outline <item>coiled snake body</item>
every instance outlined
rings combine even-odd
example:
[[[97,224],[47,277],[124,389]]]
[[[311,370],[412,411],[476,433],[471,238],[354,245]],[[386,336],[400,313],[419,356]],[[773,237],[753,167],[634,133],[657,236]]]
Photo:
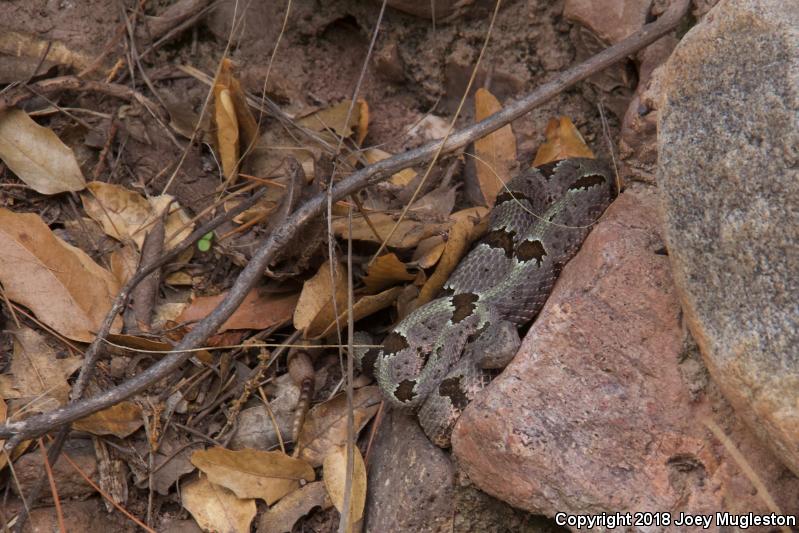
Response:
[[[615,193],[615,187],[605,166],[594,159],[572,158],[525,171],[508,182],[506,190],[500,194],[491,213],[488,230],[461,262],[444,286],[444,295],[418,308],[398,324],[383,341],[382,348],[374,348],[359,355],[363,367],[374,374],[387,401],[394,406],[415,410],[426,435],[438,446],[449,447],[452,428],[465,407],[491,379],[491,370],[503,368],[514,356],[520,344],[517,328],[534,318],[544,304],[562,267],[577,251],[590,229],[609,204]]]

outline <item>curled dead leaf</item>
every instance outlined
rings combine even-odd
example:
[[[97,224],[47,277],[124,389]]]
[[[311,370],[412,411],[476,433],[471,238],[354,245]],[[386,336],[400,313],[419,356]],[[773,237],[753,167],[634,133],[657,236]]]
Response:
[[[323,481],[310,483],[283,498],[263,514],[259,522],[257,533],[287,533],[291,532],[295,523],[303,516],[307,514],[315,507],[328,508],[332,505]]]
[[[348,411],[346,395],[341,394],[328,401],[317,405],[309,411],[304,424],[300,432],[297,444],[301,451],[299,456],[315,467],[322,465],[324,459],[334,447],[344,446],[347,441],[347,415]],[[377,411],[379,404],[382,399],[381,394],[377,386],[368,386],[354,390],[353,406],[354,422],[356,436]]]
[[[63,143],[53,131],[37,124],[23,111],[15,109],[0,112],[0,157],[6,164],[22,181],[41,194],[57,194],[62,192],[82,190],[86,185],[85,180],[72,150]]]
[[[314,324],[318,329],[320,324],[325,326],[335,319],[335,315],[332,296],[335,292],[336,309],[340,312],[346,308],[347,296],[347,290],[346,269],[336,262],[334,270],[333,279],[331,279],[330,262],[326,261],[317,271],[315,275],[305,282],[295,309],[293,322],[296,329],[306,332]]]
[[[256,504],[254,499],[240,499],[231,491],[222,486],[214,484],[204,477],[200,478],[183,486],[181,493],[182,504],[191,514],[197,523],[204,531],[219,533],[249,533],[251,523],[257,512]]]
[[[587,145],[572,121],[568,117],[562,116],[557,119],[553,118],[549,120],[546,130],[546,141],[539,149],[533,163],[535,167],[558,160],[577,157],[595,158],[594,154]]]
[[[447,224],[428,223],[406,219],[402,220],[387,243],[389,247],[401,249],[409,249],[415,247],[421,240],[447,230]],[[370,213],[368,223],[363,215],[354,215],[352,223],[352,239],[377,243],[382,243],[383,239],[388,237],[395,224],[395,217],[384,213]],[[334,233],[339,238],[346,239],[350,235],[348,219],[344,217],[334,219],[332,225]]]
[[[171,208],[165,225],[165,249],[172,249],[191,233],[194,225],[182,209],[178,207],[170,195],[162,195],[146,199],[138,193],[128,190],[121,186],[94,181],[87,185],[90,194],[83,194],[81,198],[84,208],[89,216],[101,225],[106,234],[120,241],[134,241],[140,251],[146,234],[149,229],[167,208]]]
[[[207,475],[212,482],[230,489],[240,498],[261,498],[270,505],[300,487],[300,480],[314,481],[315,475],[313,469],[306,461],[291,457],[279,451],[266,451],[246,449],[236,451],[218,447],[205,450],[199,450],[192,453],[191,462]]]
[[[368,266],[366,275],[363,279],[364,284],[369,292],[375,292],[403,281],[408,281],[412,280],[416,277],[416,273],[411,273],[406,265],[400,261],[394,253],[388,253],[379,257]]]
[[[31,309],[41,321],[70,339],[89,343],[101,325],[119,288],[117,281],[112,274],[95,263],[87,254],[56,237],[39,216],[31,213],[16,213],[0,207],[0,269],[0,281],[8,298]],[[117,318],[112,329],[118,331],[122,320]]]
[[[257,288],[249,292],[242,303],[217,331],[221,332],[234,329],[253,329],[260,330],[275,326],[284,325],[290,321],[297,305],[299,296],[293,293],[273,294]],[[195,298],[182,312],[177,319],[178,322],[191,322],[198,321],[204,318],[227,296],[227,292],[221,294],[207,297],[203,296]]]
[[[232,71],[232,62],[226,57],[222,62],[213,88],[214,98],[214,118],[217,130],[217,143],[224,176],[230,182],[234,182],[237,177],[241,154],[246,154],[258,141],[258,125],[247,104],[245,95]]]
[[[474,230],[481,217],[486,217],[489,211],[485,208],[470,208],[453,214],[451,218],[453,222],[443,252],[435,270],[422,287],[414,306],[419,306],[431,300],[437,295],[464,255],[468,252],[472,242],[478,236]]]
[[[74,428],[80,430],[96,435],[113,435],[120,438],[124,438],[130,435],[136,431],[143,425],[143,421],[141,409],[136,403],[125,401],[114,405],[106,409],[96,412],[89,416],[78,420],[73,425]]]
[[[446,242],[443,236],[439,235],[435,235],[422,240],[414,250],[412,260],[419,268],[424,269],[430,268],[436,264],[440,258],[445,248]]]
[[[481,204],[490,207],[494,205],[497,195],[503,188],[504,184],[510,180],[517,161],[516,140],[510,124],[509,124],[474,142],[476,176],[480,193],[482,200]],[[479,121],[501,110],[502,107],[494,95],[484,88],[479,88],[475,94],[475,120]]]
[[[324,459],[323,466],[324,482],[331,499],[338,512],[343,514],[347,511],[344,506],[346,477],[347,454],[348,446],[335,447]],[[349,523],[353,524],[362,518],[366,499],[367,483],[366,469],[360,451],[357,447],[353,447],[353,466],[349,513]]]
[[[380,293],[373,295],[365,295],[358,298],[353,305],[353,320],[357,321],[389,306],[392,305],[402,291],[402,287],[394,287]],[[340,314],[338,321],[332,319],[324,328],[325,322],[315,321],[310,324],[306,332],[306,337],[311,338],[321,338],[329,335],[336,330],[337,325],[342,328],[346,327],[348,318],[348,311],[345,306],[343,310]]]

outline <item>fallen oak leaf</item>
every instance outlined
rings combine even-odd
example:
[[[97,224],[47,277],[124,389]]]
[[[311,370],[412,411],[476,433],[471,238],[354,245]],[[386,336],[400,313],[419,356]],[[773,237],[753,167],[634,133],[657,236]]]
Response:
[[[90,342],[101,325],[119,288],[118,283],[112,274],[95,263],[85,252],[68,244],[56,237],[39,216],[31,213],[16,213],[0,207],[0,273],[0,281],[9,300],[22,304],[31,309],[41,321],[68,338],[83,342]],[[118,317],[111,328],[118,332],[122,320]]]
[[[124,401],[103,410],[94,413],[73,423],[73,428],[99,436],[112,435],[121,438],[125,438],[139,429],[143,424],[142,412],[140,406],[130,401]]]
[[[43,412],[49,411],[67,402],[70,388],[67,379],[81,366],[82,360],[76,357],[57,358],[55,352],[36,331],[26,327],[10,331],[13,337],[13,350],[9,367],[9,373],[0,376],[5,397],[23,398],[36,403],[28,405],[27,409]]]
[[[354,132],[354,128],[359,127],[363,127],[361,116],[365,112],[368,118],[368,107],[364,99],[358,99],[349,118],[349,122],[345,122],[350,105],[351,100],[346,100],[324,109],[318,110],[298,119],[297,123],[301,126],[317,132],[324,132],[331,130],[343,138],[349,138]],[[358,137],[361,141],[365,135],[364,131],[362,136],[360,131]]]
[[[341,394],[328,401],[314,406],[309,412],[299,434],[297,445],[300,449],[299,457],[305,460],[314,467],[321,466],[324,459],[334,447],[344,445],[347,441],[347,416],[348,410],[346,394]],[[367,386],[355,390],[353,401],[354,424],[356,436],[377,411],[382,398],[378,386]]]
[[[436,264],[440,258],[446,246],[446,241],[442,235],[435,235],[421,240],[414,250],[412,258],[412,263],[422,269],[426,269],[430,268]]]
[[[41,194],[56,194],[68,191],[78,191],[85,188],[86,182],[72,150],[63,143],[53,131],[37,124],[24,111],[13,109],[0,112],[0,157],[19,179]]]
[[[470,196],[476,196],[475,203],[490,207],[494,205],[497,195],[503,188],[504,184],[510,180],[517,161],[516,138],[509,123],[501,128],[475,141],[474,145],[475,155],[475,171],[479,193]],[[484,88],[478,88],[475,94],[475,120],[479,121],[503,109],[494,95]]]
[[[537,153],[532,166],[536,167],[551,162],[569,158],[580,157],[594,159],[595,155],[588,146],[572,121],[568,117],[562,116],[557,119],[553,118],[549,120],[546,129],[546,141],[542,144]]]
[[[193,229],[193,224],[183,210],[178,208],[170,195],[161,195],[146,199],[141,195],[117,185],[94,181],[86,185],[89,193],[81,195],[83,206],[88,215],[101,225],[106,234],[123,242],[134,241],[140,251],[148,229],[161,215],[165,209],[170,208],[171,212],[167,217],[165,231],[165,249],[169,250],[178,245]]]
[[[335,448],[324,458],[323,465],[324,482],[333,504],[340,513],[344,513],[347,455],[347,447],[340,446]],[[349,525],[353,524],[362,519],[366,499],[367,481],[365,465],[359,449],[354,446],[353,451],[354,458],[351,488],[349,514]]]
[[[418,307],[431,300],[438,294],[462,258],[469,250],[471,244],[478,235],[477,226],[480,220],[485,220],[488,214],[488,209],[483,207],[470,208],[454,213],[451,217],[453,224],[450,230],[443,252],[435,270],[422,287],[414,306]]]
[[[261,516],[256,533],[288,533],[292,531],[294,525],[299,519],[307,514],[315,507],[326,509],[332,506],[324,481],[319,481],[310,483],[286,496],[269,509]]]
[[[395,186],[404,187],[410,184],[417,176],[417,172],[410,168],[406,168],[394,174],[389,178],[389,182]],[[394,155],[376,148],[370,148],[363,151],[363,156],[368,164],[372,164],[393,156]]]
[[[396,284],[403,281],[409,281],[415,279],[416,274],[409,271],[408,267],[398,259],[394,253],[388,253],[380,256],[368,266],[366,274],[363,279],[366,289],[371,293],[373,293]]]
[[[445,224],[426,223],[405,218],[400,223],[388,241],[386,246],[399,249],[409,249],[414,247],[422,240],[433,235],[443,232],[449,227]],[[382,243],[383,238],[390,235],[395,223],[395,218],[391,215],[384,213],[370,213],[369,218],[371,226],[361,214],[353,215],[352,226],[352,239],[377,243]],[[333,219],[332,226],[335,236],[346,240],[350,235],[348,218],[343,217]]]
[[[192,453],[191,462],[207,475],[210,481],[230,489],[240,498],[261,498],[270,505],[299,488],[301,479],[307,482],[315,480],[314,470],[306,461],[292,457],[278,451],[266,451],[247,449],[236,451],[218,447],[205,450],[199,450]]]
[[[333,300],[333,296],[335,292],[336,309],[340,311],[346,308],[347,292],[346,269],[338,263],[334,264],[333,280],[331,274],[330,261],[322,264],[314,275],[304,283],[294,314],[293,321],[294,327],[307,335],[312,326],[319,328],[320,324],[325,326],[335,319]]]
[[[295,293],[285,294],[274,294],[255,288],[249,292],[242,303],[230,317],[219,327],[218,332],[222,332],[234,329],[253,329],[260,330],[283,325],[290,321],[298,304],[299,295]],[[204,319],[227,296],[227,292],[213,296],[203,296],[193,299],[191,303],[183,309],[182,313],[177,317],[176,322],[194,322]]]
[[[223,533],[249,533],[251,523],[257,512],[256,504],[254,499],[240,499],[231,491],[222,486],[216,485],[203,476],[198,479],[183,486],[181,493],[181,500],[183,507],[187,509],[200,527],[205,531]]]
[[[393,287],[377,294],[360,296],[353,306],[353,320],[356,322],[381,310],[393,304],[399,296],[402,291],[402,287]],[[315,320],[309,325],[305,332],[306,338],[318,339],[329,335],[335,330],[337,325],[341,327],[345,327],[348,320],[348,311],[345,305],[341,310],[338,320],[332,319],[327,323]],[[320,313],[320,316],[328,317],[330,313]],[[332,304],[329,304],[329,309],[332,314]]]

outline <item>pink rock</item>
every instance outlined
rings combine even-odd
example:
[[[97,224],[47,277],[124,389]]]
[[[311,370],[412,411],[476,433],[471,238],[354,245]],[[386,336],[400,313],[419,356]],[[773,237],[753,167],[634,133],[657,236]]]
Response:
[[[650,10],[651,0],[566,0],[563,13],[564,17],[579,23],[587,28],[606,44],[615,44],[642,27],[645,23]]]
[[[658,229],[656,204],[652,193],[643,188],[622,194],[590,234],[578,256],[567,265],[539,319],[531,328],[516,359],[463,414],[453,433],[453,449],[464,471],[480,489],[527,511],[554,516],[556,512],[677,511],[713,513],[725,509],[767,510],[742,471],[702,422],[707,418],[723,430],[760,476],[784,512],[796,512],[799,482],[738,420],[708,378],[699,356],[681,324],[681,311]]]

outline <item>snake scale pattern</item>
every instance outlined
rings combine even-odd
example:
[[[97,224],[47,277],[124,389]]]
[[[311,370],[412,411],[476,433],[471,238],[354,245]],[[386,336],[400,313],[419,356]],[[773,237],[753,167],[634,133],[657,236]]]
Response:
[[[382,346],[357,354],[364,371],[373,373],[389,405],[416,411],[423,429],[432,442],[441,447],[449,447],[452,428],[465,407],[496,373],[512,359],[521,343],[517,328],[533,319],[545,302],[562,268],[576,253],[590,229],[615,196],[615,186],[605,165],[593,159],[573,158],[551,163],[525,171],[508,182],[506,190],[499,195],[490,216],[488,231],[462,260],[445,285],[442,296],[418,308],[399,323],[382,342]]]

